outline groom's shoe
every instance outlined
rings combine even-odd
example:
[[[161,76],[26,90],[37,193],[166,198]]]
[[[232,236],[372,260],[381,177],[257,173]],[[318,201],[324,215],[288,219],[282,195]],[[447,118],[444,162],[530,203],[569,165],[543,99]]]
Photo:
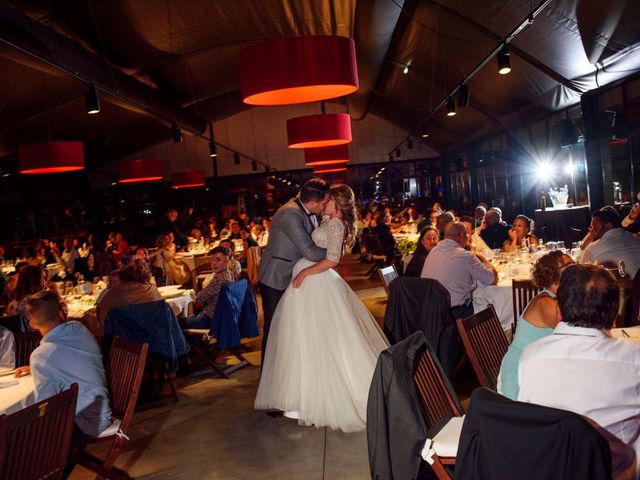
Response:
[[[280,410],[268,410],[270,411],[266,411],[266,413],[268,416],[276,418],[279,417],[283,416],[284,412]]]

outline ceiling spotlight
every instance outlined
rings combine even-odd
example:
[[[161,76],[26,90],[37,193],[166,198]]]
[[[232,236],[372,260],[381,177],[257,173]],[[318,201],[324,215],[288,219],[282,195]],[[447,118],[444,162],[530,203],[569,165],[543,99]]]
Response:
[[[182,135],[180,129],[176,123],[173,123],[171,129],[172,129],[172,133],[173,141],[176,143],[181,143],[183,140]]]
[[[212,158],[216,158],[217,156],[217,152],[216,145],[214,141],[210,141],[209,144],[210,157]]]
[[[454,97],[447,97],[446,104],[447,111],[446,115],[449,116],[455,116],[457,112],[456,111],[456,102]]]
[[[256,161],[254,160],[251,162],[252,168],[253,171],[257,171],[258,170],[258,166]]]
[[[396,148],[395,153],[396,158],[400,158],[401,154],[401,150],[398,148]]]
[[[89,87],[85,97],[86,101],[87,114],[96,114],[100,112],[100,104],[99,99],[96,88],[93,84],[89,84]]]
[[[233,161],[235,165],[239,165],[240,163],[240,157],[238,153],[236,152],[234,152],[233,155]]]
[[[425,139],[429,137],[429,133],[425,123],[423,124],[420,129],[420,134],[421,138]]]
[[[465,107],[465,108],[469,106],[469,91],[468,86],[464,84],[460,85],[458,92],[459,94],[459,102],[458,102],[461,107]]]
[[[404,75],[408,74],[409,70],[409,65],[405,65],[404,69],[403,70],[403,74],[406,74]]]
[[[510,58],[510,54],[509,49],[507,44],[505,43],[500,50],[497,55],[498,67],[498,73],[503,75],[507,74],[511,72]]]

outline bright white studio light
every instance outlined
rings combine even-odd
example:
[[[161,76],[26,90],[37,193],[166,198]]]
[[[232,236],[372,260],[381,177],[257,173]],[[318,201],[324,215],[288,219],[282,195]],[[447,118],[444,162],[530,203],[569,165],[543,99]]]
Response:
[[[568,162],[570,163],[565,164],[564,169],[564,173],[568,175],[571,175],[574,171],[575,167],[573,163],[572,162]]]
[[[546,161],[538,162],[537,171],[536,173],[539,180],[544,182],[548,182],[553,177],[554,173],[554,167],[550,162]]]

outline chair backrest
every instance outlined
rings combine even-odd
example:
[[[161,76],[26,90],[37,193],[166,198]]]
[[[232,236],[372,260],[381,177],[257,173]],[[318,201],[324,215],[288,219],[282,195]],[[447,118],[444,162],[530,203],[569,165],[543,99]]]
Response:
[[[394,264],[385,267],[378,269],[378,273],[384,289],[388,296],[390,292],[389,287],[390,283],[399,276]]]
[[[218,341],[219,348],[234,348],[240,345],[242,338],[252,338],[260,335],[257,323],[257,305],[251,283],[245,277],[233,282],[227,283],[221,288],[216,307],[211,324],[211,331]]]
[[[523,312],[527,305],[541,290],[534,284],[532,280],[514,280],[512,282],[512,289],[513,311],[514,317],[512,327],[514,333],[517,326],[517,322],[519,315]]]
[[[213,272],[211,265],[212,256],[204,255],[199,256],[194,256],[194,263],[195,267],[194,270],[196,275]]]
[[[249,247],[246,252],[247,264],[247,269],[246,267],[248,278],[252,285],[257,285],[258,281],[258,277],[259,263],[260,265],[262,251],[261,248],[256,246],[257,247]]]
[[[14,333],[18,333],[24,331],[25,323],[21,315],[15,315],[11,316],[4,316],[0,317],[0,326],[2,326]]]
[[[31,354],[39,345],[41,338],[40,332],[20,332],[18,333],[14,333],[16,352],[16,367],[19,367],[29,365],[29,362]]]
[[[75,413],[78,388],[77,384],[73,384],[69,389],[8,416],[0,415],[0,479],[41,480],[62,478],[69,451]]]
[[[506,353],[509,345],[493,306],[489,304],[486,309],[464,319],[457,319],[456,323],[464,346],[477,378],[482,386],[495,390],[502,359]]]
[[[462,407],[431,346],[426,347],[418,351],[415,358],[413,380],[422,404],[427,430],[438,432],[453,416],[460,416],[464,413]]]
[[[118,337],[114,337],[111,344],[106,367],[106,373],[110,404],[113,416],[121,420],[121,430],[126,432],[133,415],[143,377],[148,350],[148,344],[131,342]]]

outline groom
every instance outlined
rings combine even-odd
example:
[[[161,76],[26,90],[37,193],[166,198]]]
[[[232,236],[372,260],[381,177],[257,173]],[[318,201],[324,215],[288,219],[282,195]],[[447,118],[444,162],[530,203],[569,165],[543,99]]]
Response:
[[[262,343],[263,365],[271,322],[278,303],[284,292],[292,280],[292,273],[295,263],[303,257],[311,261],[318,262],[326,257],[326,249],[318,247],[311,238],[311,233],[319,224],[319,217],[329,199],[329,184],[321,178],[312,178],[303,184],[297,197],[291,200],[277,210],[270,225],[269,238],[265,251],[262,256],[259,268],[259,278],[264,316],[264,333]]]

